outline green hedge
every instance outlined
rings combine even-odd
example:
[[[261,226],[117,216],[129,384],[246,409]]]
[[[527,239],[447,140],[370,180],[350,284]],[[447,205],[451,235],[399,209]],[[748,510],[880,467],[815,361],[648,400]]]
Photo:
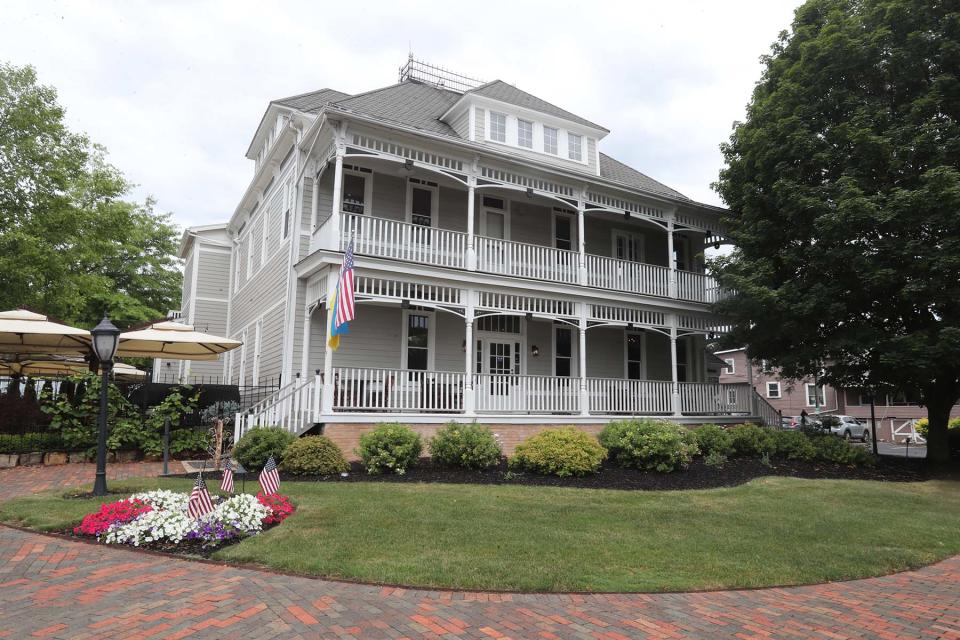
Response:
[[[361,436],[359,446],[356,451],[368,473],[377,474],[384,472],[403,474],[418,461],[423,446],[421,436],[406,426],[398,423],[382,423],[372,431]]]
[[[33,432],[23,434],[0,434],[0,454],[9,454],[36,451],[46,452],[51,451],[65,451],[64,443],[57,433],[43,433]]]
[[[430,441],[429,446],[431,456],[435,462],[439,464],[477,470],[489,468],[498,464],[502,456],[501,446],[489,428],[472,423],[462,424],[451,422],[440,429]]]
[[[348,470],[349,466],[339,447],[328,438],[324,436],[304,436],[293,441],[285,450],[281,467],[283,471],[298,475],[334,475]]]
[[[604,460],[607,456],[607,451],[592,435],[571,426],[542,431],[518,445],[513,456],[509,461],[510,467],[547,475],[555,475],[560,477],[581,476],[599,471]]]
[[[695,434],[685,427],[666,420],[642,419],[611,422],[600,432],[599,441],[608,451],[611,458],[623,467],[657,471],[665,473],[686,468],[695,454],[699,451]]]
[[[233,457],[249,472],[259,472],[272,454],[278,465],[282,462],[286,448],[296,439],[295,435],[278,427],[253,428],[245,433],[235,445],[233,451]]]

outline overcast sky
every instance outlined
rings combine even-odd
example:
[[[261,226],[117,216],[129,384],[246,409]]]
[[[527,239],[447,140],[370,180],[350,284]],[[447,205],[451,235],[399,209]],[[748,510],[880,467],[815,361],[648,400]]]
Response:
[[[136,184],[135,198],[153,195],[181,226],[227,221],[252,176],[253,166],[243,155],[269,100],[326,87],[354,93],[392,84],[410,49],[416,57],[484,80],[499,78],[610,129],[600,149],[697,200],[720,205],[710,186],[723,162],[717,146],[729,136],[732,122],[741,118],[760,69],[759,58],[790,21],[798,0],[630,2],[376,2],[172,2],[148,1],[54,2],[32,0],[4,3],[0,29],[0,60],[36,67],[41,83],[56,86],[70,125],[108,148],[111,160]]]

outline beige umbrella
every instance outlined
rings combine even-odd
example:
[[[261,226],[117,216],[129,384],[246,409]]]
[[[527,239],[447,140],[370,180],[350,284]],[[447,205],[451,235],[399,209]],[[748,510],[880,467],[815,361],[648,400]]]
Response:
[[[121,333],[117,356],[159,358],[179,360],[216,360],[219,354],[239,347],[243,344],[236,340],[195,331],[193,326],[168,321],[154,324],[144,329]]]
[[[0,312],[0,353],[29,354],[58,354],[81,355],[90,353],[91,341],[89,331],[49,321],[46,316],[22,309]]]
[[[52,357],[48,359],[20,358],[9,360],[0,360],[0,375],[6,376],[15,375],[43,378],[70,375],[76,373],[84,373],[89,371],[89,365],[86,361],[74,358]],[[137,381],[146,379],[147,373],[126,363],[115,363],[112,370],[116,380],[127,381]]]

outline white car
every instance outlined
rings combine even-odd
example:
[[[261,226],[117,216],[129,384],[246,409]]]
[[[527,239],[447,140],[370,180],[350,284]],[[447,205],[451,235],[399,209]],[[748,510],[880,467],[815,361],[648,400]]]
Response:
[[[844,415],[839,415],[835,416],[819,416],[824,428],[829,427],[831,433],[849,440],[855,438],[860,440],[866,443],[870,441],[871,435],[870,430],[865,421],[862,421],[852,416]]]

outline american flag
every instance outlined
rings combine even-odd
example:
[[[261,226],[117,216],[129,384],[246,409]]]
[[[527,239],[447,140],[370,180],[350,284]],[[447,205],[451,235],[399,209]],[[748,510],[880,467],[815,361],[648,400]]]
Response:
[[[202,477],[202,472],[197,476],[197,480],[189,498],[188,505],[188,516],[195,519],[213,511],[213,507],[210,496],[205,483]]]
[[[278,492],[280,483],[277,467],[274,457],[271,455],[267,461],[259,477],[259,483],[264,494],[270,495]]]
[[[336,313],[337,311],[337,325],[341,325],[353,320],[355,316],[354,295],[354,242],[352,238],[345,253],[344,261],[340,273],[337,292]]]
[[[225,462],[222,479],[220,486],[220,490],[225,492],[232,493],[234,492],[234,485],[231,461],[228,458]]]

